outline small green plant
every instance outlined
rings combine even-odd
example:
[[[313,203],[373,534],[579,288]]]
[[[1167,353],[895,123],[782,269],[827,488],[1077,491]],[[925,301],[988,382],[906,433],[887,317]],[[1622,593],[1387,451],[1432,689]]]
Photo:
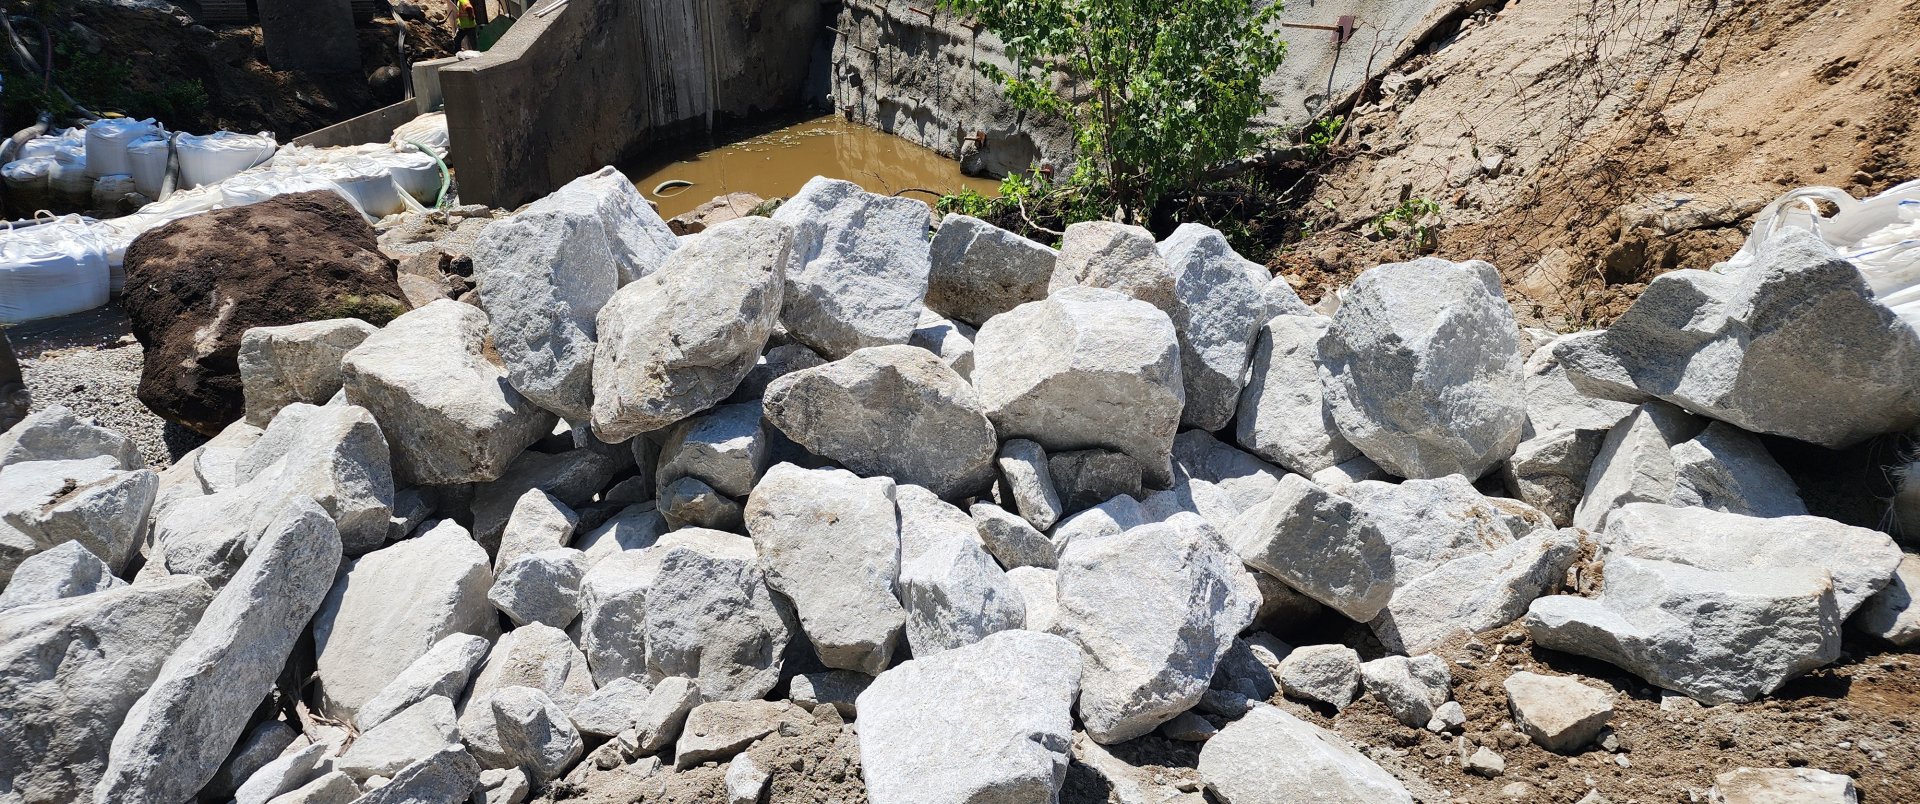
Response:
[[[1375,232],[1382,240],[1404,239],[1411,250],[1424,253],[1431,250],[1437,245],[1435,237],[1440,220],[1441,210],[1437,202],[1424,198],[1408,198],[1393,209],[1375,218],[1372,223]]]
[[[1308,162],[1319,162],[1326,154],[1338,137],[1344,126],[1344,118],[1339,116],[1315,120],[1305,130],[1302,145]]]

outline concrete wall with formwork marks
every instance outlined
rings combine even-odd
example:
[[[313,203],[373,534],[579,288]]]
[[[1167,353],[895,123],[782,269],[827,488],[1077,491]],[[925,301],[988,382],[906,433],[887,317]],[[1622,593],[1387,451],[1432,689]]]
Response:
[[[516,207],[599,167],[642,159],[648,150],[670,140],[707,131],[719,121],[803,105],[810,57],[821,26],[818,0],[548,0],[535,6],[485,55],[443,68],[439,71],[451,139],[450,154],[464,202]]]

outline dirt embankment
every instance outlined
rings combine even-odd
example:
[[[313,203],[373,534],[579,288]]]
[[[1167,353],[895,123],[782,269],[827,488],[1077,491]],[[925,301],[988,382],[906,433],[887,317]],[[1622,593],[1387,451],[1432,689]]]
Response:
[[[1439,33],[1373,87],[1351,114],[1311,201],[1317,233],[1272,260],[1313,298],[1369,266],[1426,251],[1451,259],[1486,258],[1502,270],[1519,314],[1559,328],[1605,325],[1618,315],[1650,278],[1669,269],[1709,267],[1737,250],[1752,214],[1784,191],[1802,185],[1833,185],[1862,197],[1920,174],[1920,139],[1909,136],[1920,88],[1920,2],[1859,0],[1732,2],[1721,0],[1517,0],[1486,5]],[[1412,224],[1377,220],[1408,202],[1422,199],[1439,208],[1421,217],[1429,238],[1421,244]]]

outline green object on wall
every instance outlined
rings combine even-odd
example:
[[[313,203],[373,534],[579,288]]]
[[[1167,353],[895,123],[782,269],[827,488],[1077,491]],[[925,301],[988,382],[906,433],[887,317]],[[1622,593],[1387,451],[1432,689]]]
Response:
[[[516,20],[512,17],[502,16],[491,20],[477,29],[478,49],[483,52],[488,50],[503,36]]]

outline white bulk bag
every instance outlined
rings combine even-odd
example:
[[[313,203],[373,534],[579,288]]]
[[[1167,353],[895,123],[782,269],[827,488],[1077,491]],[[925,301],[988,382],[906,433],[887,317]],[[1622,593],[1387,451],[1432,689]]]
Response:
[[[50,156],[36,156],[14,161],[0,167],[0,180],[4,180],[7,198],[13,209],[22,214],[30,214],[34,211],[49,208],[51,204],[49,184],[49,178],[56,160]]]
[[[329,164],[326,173],[364,214],[376,219],[407,210],[402,191],[385,166],[373,160],[365,158],[354,158]]]
[[[131,169],[127,149],[134,141],[160,130],[153,119],[135,120],[127,118],[112,118],[95,121],[86,128],[85,139],[86,161],[90,178],[118,174],[131,174]]]
[[[128,175],[109,175],[95,180],[91,196],[91,208],[101,217],[119,214],[117,208],[121,200],[126,196],[139,194],[133,178]]]
[[[64,156],[73,159],[83,159],[85,150],[85,129],[74,128],[55,130],[45,135],[33,138],[23,145],[18,158],[23,159],[37,156],[56,157]]]
[[[1908,322],[1920,327],[1920,180],[1906,182],[1864,201],[1856,199],[1840,188],[1816,186],[1796,189],[1781,196],[1757,215],[1749,239],[1728,263],[1740,264],[1752,259],[1762,243],[1784,228],[1798,228],[1814,232],[1859,269],[1878,300]],[[1815,203],[1817,199],[1832,203],[1837,211],[1833,216],[1823,215]]]
[[[90,174],[89,165],[82,157],[76,160],[56,157],[53,161],[48,181],[51,206],[60,211],[75,211],[85,209],[91,204],[93,186],[95,177]]]
[[[159,199],[166,174],[168,159],[168,140],[161,137],[149,137],[133,143],[128,149],[131,166],[131,175],[139,192],[151,199]]]
[[[110,292],[110,272],[103,243],[91,230],[92,224],[76,217],[49,223],[0,232],[0,324],[9,324],[81,312],[107,304]]]
[[[419,116],[408,122],[397,127],[391,139],[392,145],[399,147],[411,142],[415,142],[426,145],[434,149],[436,155],[445,158],[450,144],[450,138],[445,112],[432,112]]]
[[[386,166],[394,181],[402,191],[423,204],[432,204],[438,198],[442,181],[440,168],[435,159],[416,150],[409,148],[400,152],[382,155],[375,160]]]
[[[227,131],[219,131],[203,136],[184,134],[179,136],[175,142],[180,168],[179,183],[183,188],[193,188],[219,182],[264,162],[273,157],[277,145],[272,135],[264,132],[250,135]]]

